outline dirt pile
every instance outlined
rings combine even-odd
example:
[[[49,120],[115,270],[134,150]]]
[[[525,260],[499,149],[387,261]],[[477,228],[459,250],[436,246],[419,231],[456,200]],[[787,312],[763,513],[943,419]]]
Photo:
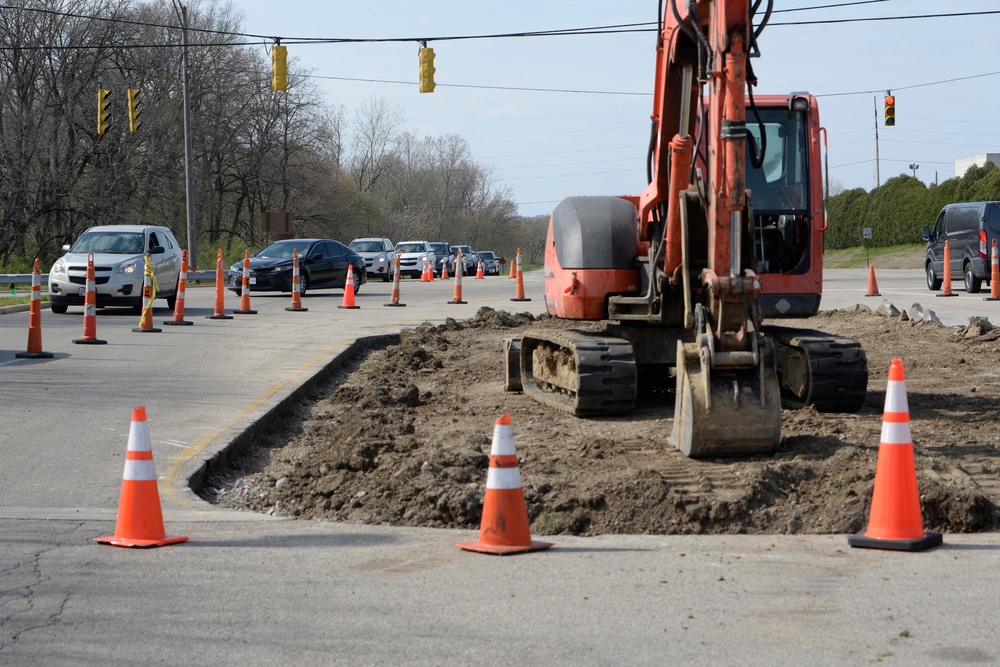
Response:
[[[857,414],[822,414],[810,409],[784,412],[781,450],[773,456],[694,461],[667,445],[672,423],[673,393],[668,391],[643,396],[631,417],[586,420],[551,411],[522,395],[502,391],[501,341],[528,327],[562,327],[560,320],[484,309],[472,320],[404,330],[399,345],[368,353],[318,389],[287,423],[253,446],[232,469],[211,479],[202,496],[227,507],[308,519],[414,526],[478,529],[494,421],[506,411],[511,414],[533,534],[848,533],[865,529],[872,490],[890,358],[903,358],[925,527],[946,533],[992,530],[1000,528],[1000,381],[993,372],[1000,355],[1000,332],[984,322],[961,329],[877,314],[832,312],[801,322],[774,322],[851,336],[861,341],[868,355],[870,376],[868,400]]]

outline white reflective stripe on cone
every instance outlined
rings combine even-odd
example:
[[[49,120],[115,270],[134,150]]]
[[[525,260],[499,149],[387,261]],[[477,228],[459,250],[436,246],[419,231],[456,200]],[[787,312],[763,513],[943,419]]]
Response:
[[[887,383],[886,397],[884,411],[887,412],[908,412],[908,406],[905,385],[905,381],[894,380]]]
[[[151,458],[146,460],[127,460],[124,468],[123,480],[134,481],[156,481],[154,462]]]
[[[96,317],[96,304],[91,303],[85,304],[84,309],[85,307],[84,313],[85,317],[87,316],[92,317]]]
[[[910,422],[893,422],[883,421],[880,439],[880,444],[893,444],[912,445],[912,438]]]
[[[512,456],[516,454],[511,424],[495,424],[492,444],[491,449],[491,455],[500,456],[507,455]]]
[[[489,467],[488,472],[486,486],[487,489],[501,490],[518,489],[522,489],[522,484],[519,467],[509,468],[501,468]]]

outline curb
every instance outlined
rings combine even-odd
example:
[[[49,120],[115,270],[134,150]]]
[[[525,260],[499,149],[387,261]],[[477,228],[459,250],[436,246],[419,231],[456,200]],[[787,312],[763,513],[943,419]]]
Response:
[[[205,448],[203,452],[185,463],[180,470],[174,491],[182,500],[218,511],[218,505],[203,498],[198,492],[212,476],[222,471],[249,449],[255,442],[290,415],[306,395],[360,354],[400,344],[400,333],[392,333],[369,336],[357,339],[340,352],[335,354],[319,371],[290,390],[289,394],[270,406],[263,406],[240,423],[221,434]]]
[[[26,303],[24,304],[19,304],[0,307],[0,315],[24,312],[30,310],[30,303]],[[49,302],[43,300],[41,303],[43,309],[49,308]]]

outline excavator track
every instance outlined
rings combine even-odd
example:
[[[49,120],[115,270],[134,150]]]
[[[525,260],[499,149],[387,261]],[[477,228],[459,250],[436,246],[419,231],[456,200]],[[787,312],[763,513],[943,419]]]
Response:
[[[637,391],[636,362],[631,344],[624,339],[597,335],[571,330],[533,332],[520,337],[519,370],[522,390],[535,400],[577,416],[627,415],[634,410]]]
[[[818,411],[831,413],[856,412],[862,405],[866,397],[868,380],[867,357],[861,345],[853,339],[813,330],[767,325],[762,330],[775,342],[778,358],[778,370],[783,408],[798,409],[812,404]]]

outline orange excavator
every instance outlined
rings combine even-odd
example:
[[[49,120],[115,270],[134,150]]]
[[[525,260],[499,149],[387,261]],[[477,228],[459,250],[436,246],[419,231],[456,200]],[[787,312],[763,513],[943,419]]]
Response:
[[[682,0],[660,0],[651,140],[647,157],[648,185],[640,195],[569,197],[552,212],[546,243],[544,276],[547,311],[555,317],[593,323],[586,327],[534,331],[505,342],[506,388],[579,416],[628,414],[638,399],[673,381],[675,409],[670,443],[691,458],[772,453],[780,445],[782,409],[810,405],[827,412],[855,412],[865,400],[868,375],[865,352],[855,340],[813,330],[764,325],[764,317],[807,317],[818,313],[822,287],[822,248],[826,222],[820,124],[816,99],[807,93],[754,97],[751,57],[759,53],[757,40],[770,18],[773,0]]]

